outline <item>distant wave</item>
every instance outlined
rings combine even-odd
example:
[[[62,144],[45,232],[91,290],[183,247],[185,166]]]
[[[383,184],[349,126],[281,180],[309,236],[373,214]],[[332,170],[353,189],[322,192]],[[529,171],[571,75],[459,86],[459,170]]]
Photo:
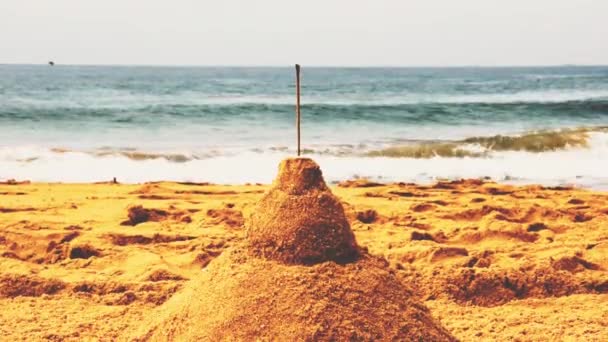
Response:
[[[608,114],[608,97],[595,100],[555,102],[498,102],[442,103],[398,104],[304,104],[302,108],[305,114],[321,121],[343,120],[347,119],[368,121],[387,120],[396,122],[418,124],[427,122],[464,124],[469,122],[462,120],[483,121],[493,121],[528,120],[534,118],[571,118],[576,119],[601,116]],[[70,107],[22,107],[0,106],[0,120],[7,121],[87,121],[93,119],[121,123],[153,122],[165,118],[178,119],[204,119],[206,123],[211,123],[215,120],[224,121],[229,119],[252,118],[267,120],[271,123],[278,118],[292,118],[294,104],[270,104],[236,103],[228,105],[197,105],[169,104],[116,109],[87,107],[78,108]]]
[[[175,163],[181,163],[215,157],[222,155],[222,154],[216,151],[209,151],[193,153],[171,153],[138,151],[137,149],[116,149],[105,147],[90,151],[81,151],[62,148],[51,148],[50,151],[57,154],[76,153],[76,154],[83,153],[90,156],[103,158],[116,157],[123,157],[135,161],[160,160],[164,160]],[[37,160],[37,158],[30,157],[25,159],[20,159],[20,161],[29,162]]]
[[[159,94],[139,93],[128,90],[113,90],[104,92],[96,90],[61,93],[52,95],[45,93],[35,93],[28,96],[4,94],[0,102],[0,108],[52,108],[75,109],[93,108],[104,110],[135,110],[144,108],[181,106],[188,107],[212,107],[256,105],[265,106],[294,106],[293,94],[240,95],[218,94],[201,92],[185,91],[173,94]],[[307,106],[390,106],[432,104],[471,104],[554,103],[608,100],[608,89],[588,90],[566,89],[555,90],[506,92],[461,94],[423,93],[412,91],[399,91],[394,93],[374,92],[363,94],[321,94],[314,92],[305,95],[301,102]]]
[[[563,150],[571,148],[589,148],[590,133],[608,133],[608,127],[598,127],[532,132],[514,136],[507,136],[499,135],[487,137],[472,137],[456,141],[439,141],[421,142],[405,145],[388,147],[384,149],[367,152],[365,156],[376,157],[413,158],[452,157],[489,157],[492,152],[518,151],[538,153]]]
[[[606,75],[601,75],[590,73],[586,73],[584,74],[532,74],[526,75],[523,77],[530,79],[540,80],[547,79],[587,79],[602,78]]]

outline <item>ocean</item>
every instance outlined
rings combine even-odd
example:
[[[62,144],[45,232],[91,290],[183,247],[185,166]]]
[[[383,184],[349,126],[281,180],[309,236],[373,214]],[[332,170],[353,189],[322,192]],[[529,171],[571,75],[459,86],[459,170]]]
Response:
[[[321,166],[329,182],[362,177],[387,182],[397,181],[427,183],[440,179],[487,178],[501,182],[523,184],[568,185],[608,190],[608,66],[582,67],[574,66],[509,68],[317,68],[302,66],[302,144],[305,156],[313,157]],[[131,183],[165,180],[238,184],[271,182],[280,159],[296,154],[294,67],[184,67],[0,65],[0,178],[50,182],[85,182],[106,181],[116,177],[119,182]]]

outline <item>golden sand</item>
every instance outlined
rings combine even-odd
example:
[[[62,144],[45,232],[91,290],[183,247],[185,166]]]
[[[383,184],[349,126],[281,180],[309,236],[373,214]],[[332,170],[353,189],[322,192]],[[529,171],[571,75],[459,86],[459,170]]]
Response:
[[[304,158],[285,159],[280,166],[278,175],[272,187],[260,200],[248,216],[247,229],[247,240],[253,253],[271,259],[287,263],[310,264],[326,261],[334,261],[340,263],[350,262],[360,254],[340,200],[333,195],[324,182],[320,168],[312,160]]]
[[[358,247],[340,202],[327,187],[317,164],[306,158],[289,158],[281,163],[278,175],[273,185],[255,207],[245,225],[247,232],[245,241],[227,249],[181,291],[160,307],[143,322],[134,334],[125,334],[126,338],[141,341],[219,341],[223,340],[304,341],[373,341],[456,341],[431,315],[429,311],[409,288],[405,287],[387,261],[379,257],[374,257]]]
[[[462,340],[573,340],[606,341],[608,337],[608,194],[567,188],[515,187],[477,181],[444,182],[431,186],[408,184],[383,185],[354,180],[330,188],[341,201],[358,245],[390,262],[384,272],[394,274],[452,335]],[[7,340],[76,340],[91,339],[116,340],[140,328],[165,305],[192,288],[191,283],[201,282],[201,269],[208,269],[209,277],[227,278],[226,268],[213,267],[223,259],[235,266],[235,273],[269,281],[283,280],[291,288],[297,284],[262,273],[248,274],[251,264],[235,262],[243,259],[233,252],[247,240],[243,214],[251,211],[270,187],[261,185],[223,186],[161,182],[138,185],[95,184],[0,184],[0,309],[0,336]],[[363,281],[356,283],[363,294],[374,294],[373,283]],[[327,262],[315,266],[276,264],[286,268],[329,267],[335,263]],[[271,332],[276,326],[261,327]]]

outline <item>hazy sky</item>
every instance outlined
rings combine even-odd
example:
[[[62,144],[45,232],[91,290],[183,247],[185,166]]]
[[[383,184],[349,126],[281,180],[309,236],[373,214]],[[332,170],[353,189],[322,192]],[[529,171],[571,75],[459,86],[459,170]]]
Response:
[[[608,0],[301,0],[61,0],[0,0],[0,63],[44,63],[51,59],[63,64],[264,65],[289,65],[296,62],[306,65],[393,65],[398,66],[443,65],[512,65],[608,64]]]

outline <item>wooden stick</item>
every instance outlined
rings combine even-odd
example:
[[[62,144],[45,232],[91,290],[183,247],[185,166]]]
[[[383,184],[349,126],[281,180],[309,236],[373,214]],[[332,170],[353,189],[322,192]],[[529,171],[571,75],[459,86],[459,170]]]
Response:
[[[296,71],[296,94],[297,98],[296,105],[296,116],[297,138],[297,154],[299,157],[301,153],[300,136],[300,120],[301,116],[300,107],[300,66],[301,65],[297,64],[295,65]]]

